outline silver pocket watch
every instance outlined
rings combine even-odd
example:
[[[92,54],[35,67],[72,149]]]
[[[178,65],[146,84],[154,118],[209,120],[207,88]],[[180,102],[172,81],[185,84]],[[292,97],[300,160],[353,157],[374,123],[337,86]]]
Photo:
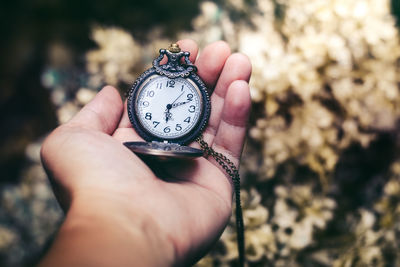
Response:
[[[189,59],[190,52],[182,51],[177,44],[173,44],[167,49],[160,49],[160,54],[153,62],[153,67],[147,70],[138,77],[129,91],[127,105],[129,118],[135,130],[146,142],[125,142],[124,145],[137,154],[154,156],[160,158],[193,158],[203,156],[202,150],[186,146],[197,138],[206,127],[210,116],[211,108],[210,99],[206,86],[197,74],[197,69]],[[167,63],[159,65],[164,56],[168,59]]]

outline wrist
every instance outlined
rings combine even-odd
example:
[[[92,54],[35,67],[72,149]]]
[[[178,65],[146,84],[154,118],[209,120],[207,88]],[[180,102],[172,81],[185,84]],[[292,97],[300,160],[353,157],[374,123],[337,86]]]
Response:
[[[143,209],[136,207],[129,201],[123,197],[107,195],[97,196],[92,195],[76,196],[73,199],[65,220],[51,249],[43,263],[49,262],[48,266],[65,262],[65,266],[80,265],[107,266],[172,266],[174,261],[174,250],[173,245],[159,227]],[[57,255],[63,256],[57,262]]]

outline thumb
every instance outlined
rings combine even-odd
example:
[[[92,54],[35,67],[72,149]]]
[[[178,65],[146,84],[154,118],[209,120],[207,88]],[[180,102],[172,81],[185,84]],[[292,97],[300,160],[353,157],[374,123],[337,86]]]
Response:
[[[86,105],[68,122],[65,124],[70,125],[77,126],[103,132],[108,134],[112,134],[119,122],[123,111],[123,104],[120,96],[118,92],[114,87],[110,86],[106,86],[99,92],[93,100]]]

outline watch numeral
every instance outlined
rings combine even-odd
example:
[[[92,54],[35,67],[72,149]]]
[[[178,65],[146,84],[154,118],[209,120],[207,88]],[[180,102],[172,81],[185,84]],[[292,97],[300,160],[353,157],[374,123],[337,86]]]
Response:
[[[175,81],[171,80],[168,80],[167,83],[166,87],[170,87],[174,88],[175,86]]]
[[[190,106],[188,111],[191,113],[194,113],[195,111],[195,107],[196,106],[192,105]]]
[[[152,114],[148,112],[148,113],[145,114],[145,119],[150,120],[152,119]]]
[[[157,83],[156,89],[162,89],[162,83]]]
[[[161,122],[155,121],[151,122],[153,123],[155,129],[160,123]]]
[[[150,103],[147,101],[143,101],[142,104],[144,107],[148,107]]]
[[[182,129],[181,125],[180,124],[176,124],[175,130],[177,131],[181,131]]]
[[[172,130],[168,127],[170,126],[168,126],[163,129],[163,131],[166,133],[168,133]]]
[[[187,96],[187,100],[190,101],[194,100],[193,99],[193,94],[189,93]]]
[[[147,92],[147,96],[150,97],[154,97],[155,93],[155,92],[151,90]]]
[[[189,123],[190,123],[190,121],[191,117],[187,117],[184,121],[184,122]]]

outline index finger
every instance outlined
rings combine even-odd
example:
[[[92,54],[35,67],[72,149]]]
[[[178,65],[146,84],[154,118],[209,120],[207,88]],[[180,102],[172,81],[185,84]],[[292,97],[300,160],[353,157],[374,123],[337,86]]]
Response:
[[[198,74],[202,79],[211,93],[214,89],[216,83],[221,73],[227,59],[230,56],[231,52],[230,48],[226,42],[222,41],[218,41],[209,45],[205,47],[196,62],[196,66],[198,67]]]

